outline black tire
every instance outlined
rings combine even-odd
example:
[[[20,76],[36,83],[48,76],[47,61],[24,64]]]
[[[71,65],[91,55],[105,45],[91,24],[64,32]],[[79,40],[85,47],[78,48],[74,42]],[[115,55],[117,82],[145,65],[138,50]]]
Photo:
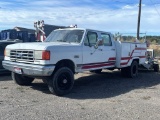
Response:
[[[47,84],[47,79],[44,78],[42,79],[43,83]]]
[[[11,73],[12,78],[16,84],[21,85],[29,85],[33,82],[34,78],[29,77],[25,76],[23,76],[20,74],[19,74],[12,72],[12,75]]]
[[[102,69],[97,69],[99,70],[92,70],[89,72],[100,74],[102,71]]]
[[[129,78],[133,78],[138,76],[138,65],[137,61],[133,61],[131,65],[132,66],[129,66],[127,71],[127,75]]]
[[[61,96],[66,94],[70,92],[73,87],[74,83],[74,75],[72,71],[72,70],[67,67],[62,67],[58,69],[54,74],[50,80],[48,80],[48,87],[51,93],[57,95],[57,96]]]
[[[154,72],[159,72],[159,64],[154,64],[153,66]]]

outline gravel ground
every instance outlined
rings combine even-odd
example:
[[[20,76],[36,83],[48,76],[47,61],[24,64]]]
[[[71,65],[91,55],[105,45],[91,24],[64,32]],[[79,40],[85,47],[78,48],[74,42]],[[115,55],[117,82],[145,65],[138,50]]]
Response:
[[[50,94],[47,85],[40,80],[36,79],[31,86],[19,86],[14,83],[11,79],[10,74],[5,74],[0,76],[0,120],[85,120],[138,120],[136,119],[145,120],[160,120],[160,73],[156,73],[152,71],[140,71],[139,76],[133,79],[125,78],[121,77],[120,71],[114,71],[112,72],[108,71],[104,71],[100,74],[95,74],[87,72],[82,74],[75,75],[75,84],[73,89],[71,93],[62,97],[60,97]]]

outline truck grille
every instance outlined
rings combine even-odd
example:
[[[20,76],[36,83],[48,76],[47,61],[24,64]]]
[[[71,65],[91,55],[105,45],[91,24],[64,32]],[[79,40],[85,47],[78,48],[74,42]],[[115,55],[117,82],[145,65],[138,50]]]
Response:
[[[32,63],[34,62],[34,51],[32,50],[11,50],[10,55],[10,60],[13,61],[19,62]]]

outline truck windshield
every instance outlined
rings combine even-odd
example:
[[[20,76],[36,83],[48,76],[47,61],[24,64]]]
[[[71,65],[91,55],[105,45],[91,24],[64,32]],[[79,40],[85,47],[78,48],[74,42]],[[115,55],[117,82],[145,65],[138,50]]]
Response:
[[[80,43],[83,35],[84,34],[84,30],[57,30],[52,32],[51,32],[49,36],[46,38],[45,42],[67,42],[72,43],[70,42],[75,43]]]

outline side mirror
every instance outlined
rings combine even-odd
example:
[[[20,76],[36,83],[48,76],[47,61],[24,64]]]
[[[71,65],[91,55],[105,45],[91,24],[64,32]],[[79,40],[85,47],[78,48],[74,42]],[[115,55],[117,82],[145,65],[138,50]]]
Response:
[[[97,43],[96,45],[95,43],[94,48],[97,49],[98,47]]]
[[[103,40],[102,39],[98,39],[98,40],[94,46],[95,49],[99,48],[97,47],[103,45]]]

